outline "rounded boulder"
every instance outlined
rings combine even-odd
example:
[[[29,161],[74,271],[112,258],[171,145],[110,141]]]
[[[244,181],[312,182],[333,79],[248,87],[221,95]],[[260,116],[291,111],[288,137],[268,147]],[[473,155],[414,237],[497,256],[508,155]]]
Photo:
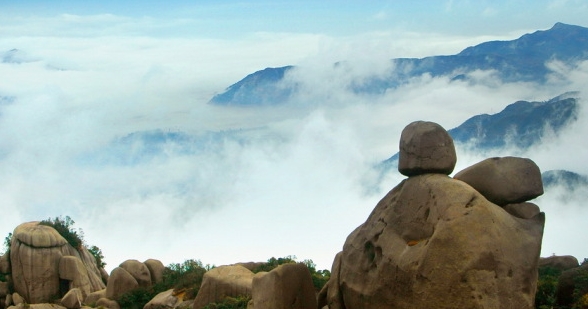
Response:
[[[399,159],[398,168],[400,173],[406,176],[414,176],[429,173],[438,173],[448,175],[452,172],[455,167],[457,159],[453,140],[446,130],[438,124],[433,122],[419,121],[415,121],[406,126],[402,132],[399,145]]]

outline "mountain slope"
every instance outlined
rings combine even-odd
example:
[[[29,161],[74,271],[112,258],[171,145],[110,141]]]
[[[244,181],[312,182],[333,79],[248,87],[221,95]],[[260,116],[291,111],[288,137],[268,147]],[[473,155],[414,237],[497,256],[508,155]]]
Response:
[[[445,56],[435,56],[418,59],[414,58],[391,59],[393,69],[383,76],[368,77],[361,81],[351,81],[348,86],[349,90],[358,93],[378,94],[408,82],[410,78],[427,74],[434,76],[448,76],[453,79],[468,79],[468,73],[478,70],[493,70],[503,82],[513,82],[522,81],[543,83],[550,71],[545,64],[556,59],[568,64],[588,59],[588,28],[560,23],[556,23],[551,29],[524,35],[517,39],[509,41],[491,41],[467,48],[455,55]],[[211,104],[226,105],[262,105],[283,103],[296,92],[298,85],[285,83],[284,75],[296,67],[290,66],[276,68],[267,68],[249,75],[240,81],[230,86],[223,92],[214,96],[210,101]]]

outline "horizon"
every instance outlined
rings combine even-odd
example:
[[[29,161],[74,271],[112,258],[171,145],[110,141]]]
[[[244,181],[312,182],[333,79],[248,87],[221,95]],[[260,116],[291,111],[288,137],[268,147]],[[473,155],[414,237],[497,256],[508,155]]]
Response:
[[[467,47],[494,40],[514,40],[527,33],[549,29],[558,22],[587,27],[588,5],[580,1],[524,1],[510,2],[429,1],[345,2],[267,2],[205,1],[195,4],[185,1],[143,4],[130,2],[0,2],[0,55],[17,48],[19,63],[0,63],[0,100],[0,125],[0,193],[4,218],[0,235],[6,235],[21,223],[68,215],[84,230],[87,243],[102,248],[109,271],[127,259],[158,259],[166,264],[191,259],[218,265],[294,255],[300,260],[312,259],[319,269],[328,269],[348,234],[364,221],[378,201],[403,178],[394,172],[366,191],[375,176],[371,166],[396,153],[402,128],[415,119],[433,120],[449,131],[474,115],[496,113],[517,100],[544,101],[567,91],[583,90],[588,82],[588,63],[572,68],[553,66],[564,78],[550,82],[546,87],[525,83],[502,84],[480,71],[481,85],[449,84],[446,79],[423,77],[378,98],[353,95],[341,90],[346,80],[384,71],[392,58],[456,54]],[[303,67],[295,77],[310,84],[308,105],[287,107],[225,108],[206,104],[212,96],[257,70],[288,65]],[[554,204],[566,192],[554,192],[552,196],[540,197],[536,202],[548,214],[542,256],[571,254],[582,260],[588,252],[574,244],[588,240],[582,233],[582,191],[567,199],[570,206],[560,210]],[[588,157],[583,141],[586,119],[580,116],[578,124],[566,131],[567,137],[547,141],[526,153],[545,171],[560,168],[588,175],[582,159]],[[143,144],[120,145],[120,141],[135,133],[156,130],[202,137],[202,144],[186,150],[174,144],[166,144],[160,155],[144,156]],[[457,171],[490,155],[512,155],[509,148],[486,155],[458,149]],[[338,61],[350,61],[348,76],[334,76],[330,65]],[[220,141],[209,138],[214,132],[221,136]],[[237,137],[221,134],[238,132]]]

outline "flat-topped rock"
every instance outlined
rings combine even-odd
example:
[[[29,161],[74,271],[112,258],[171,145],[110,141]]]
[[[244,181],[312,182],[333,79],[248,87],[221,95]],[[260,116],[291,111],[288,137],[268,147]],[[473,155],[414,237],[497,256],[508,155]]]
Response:
[[[511,157],[497,157],[484,160],[465,169],[457,173],[454,178],[462,181],[470,185],[490,201],[501,206],[524,202],[535,198],[543,194],[543,187],[540,169],[533,161],[527,158]]]

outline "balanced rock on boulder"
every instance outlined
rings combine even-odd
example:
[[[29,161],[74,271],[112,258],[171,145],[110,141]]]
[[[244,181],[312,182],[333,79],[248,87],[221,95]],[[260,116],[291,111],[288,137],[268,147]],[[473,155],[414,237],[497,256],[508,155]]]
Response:
[[[527,220],[516,218],[486,199],[469,185],[441,174],[426,174],[406,179],[385,196],[377,205],[365,223],[360,226],[348,236],[341,253],[337,256],[333,265],[326,298],[330,309],[415,308],[510,308],[529,309],[533,308],[537,279],[537,270],[545,216],[539,215]]]
[[[508,204],[525,202],[543,194],[543,187],[540,169],[532,160],[526,158],[510,157],[497,157],[484,160],[465,169],[457,173],[454,178],[465,182],[471,186],[483,195],[490,201],[500,206],[504,206]]]
[[[399,145],[399,159],[398,168],[400,173],[406,176],[413,176],[428,173],[438,173],[448,175],[453,171],[457,159],[453,140],[446,130],[435,122],[416,121],[406,126],[402,132]]]

